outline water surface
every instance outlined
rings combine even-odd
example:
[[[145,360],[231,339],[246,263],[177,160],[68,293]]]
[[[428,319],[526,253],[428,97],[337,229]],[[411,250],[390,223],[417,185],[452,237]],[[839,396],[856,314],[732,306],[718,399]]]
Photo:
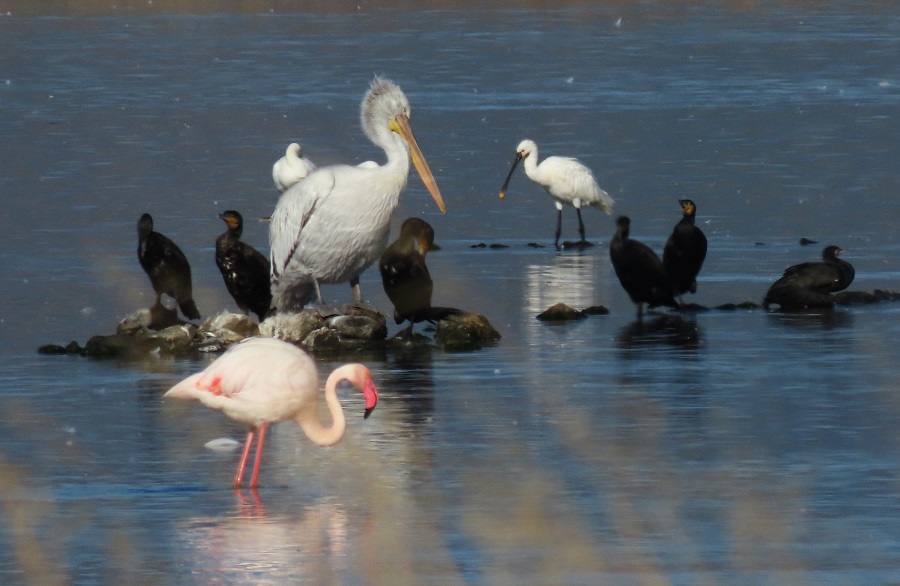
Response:
[[[841,245],[858,272],[853,290],[896,289],[900,280],[897,159],[900,16],[891,2],[738,8],[641,2],[607,6],[382,9],[282,13],[282,8],[179,15],[145,5],[102,10],[44,12],[0,4],[0,195],[0,271],[0,372],[2,408],[0,570],[3,583],[553,583],[802,584],[891,583],[900,564],[897,368],[900,305],[878,303],[805,316],[719,311],[635,320],[634,309],[615,279],[606,252],[614,221],[593,209],[584,212],[590,250],[556,252],[551,246],[556,211],[547,195],[518,172],[504,201],[496,196],[521,138],[534,138],[542,153],[580,157],[633,222],[633,235],[660,250],[679,213],[677,198],[693,198],[711,247],[694,302],[708,306],[759,299],[788,264],[815,259],[827,243]],[[206,361],[152,357],[138,363],[39,356],[36,346],[110,333],[119,319],[152,302],[152,291],[135,258],[137,218],[146,210],[192,261],[197,302],[204,316],[233,307],[212,259],[220,212],[233,207],[249,218],[269,215],[277,198],[269,170],[288,142],[298,141],[317,164],[381,159],[358,129],[358,103],[375,73],[397,80],[411,99],[413,127],[447,200],[448,214],[439,215],[418,177],[412,176],[394,222],[418,214],[434,226],[441,249],[428,257],[439,303],[484,313],[504,337],[497,346],[474,353],[396,352],[343,357],[368,363],[381,389],[379,409],[364,422],[360,397],[346,396],[349,431],[341,445],[322,451],[286,423],[272,432],[259,493],[228,489],[236,455],[203,448],[214,437],[244,438],[242,428],[196,405],[162,403],[160,394]],[[610,307],[611,314],[564,325],[543,324],[533,317],[556,302]],[[367,271],[361,283],[368,302],[390,312],[376,272]],[[265,250],[266,226],[248,222],[244,239]],[[567,209],[562,237],[574,240],[578,223]],[[334,302],[349,299],[348,286],[332,286],[325,293]]]

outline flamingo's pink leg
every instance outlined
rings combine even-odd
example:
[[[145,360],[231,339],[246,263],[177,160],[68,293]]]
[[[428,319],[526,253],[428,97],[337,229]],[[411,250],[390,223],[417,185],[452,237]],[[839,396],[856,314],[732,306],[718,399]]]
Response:
[[[258,480],[265,436],[267,427],[267,424],[262,424],[259,428],[259,434],[258,438],[253,471],[251,477],[250,488],[258,488]]]
[[[242,481],[246,464],[251,446],[253,442],[254,435],[254,431],[250,430],[247,435],[244,447],[233,482],[233,488],[240,488]]]

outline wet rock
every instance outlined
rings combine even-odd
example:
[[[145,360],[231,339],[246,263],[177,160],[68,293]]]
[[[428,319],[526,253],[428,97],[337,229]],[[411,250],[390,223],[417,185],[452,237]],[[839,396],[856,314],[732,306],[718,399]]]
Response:
[[[873,303],[885,301],[895,301],[900,300],[900,293],[882,290],[876,290],[872,293],[861,291],[844,291],[834,294],[834,302],[839,305],[853,305]]]
[[[607,307],[600,305],[592,306],[586,308],[581,311],[582,314],[590,316],[593,315],[607,315],[611,312]]]
[[[577,320],[587,318],[586,314],[562,303],[557,303],[538,315],[536,319],[543,321],[557,322]]]
[[[250,316],[243,314],[231,312],[223,312],[219,314],[208,318],[200,325],[200,331],[224,338],[232,338],[241,339],[259,334],[259,327]]]
[[[297,343],[303,341],[313,331],[324,327],[325,319],[315,310],[308,308],[300,312],[278,314],[266,318],[259,326],[259,333],[263,336],[275,337],[283,340]]]
[[[753,310],[758,309],[762,306],[754,302],[750,301],[745,301],[740,303],[728,303],[717,306],[716,309],[728,311],[732,311],[740,309],[747,310]]]
[[[316,354],[330,353],[338,351],[342,347],[340,336],[333,330],[324,327],[312,331],[299,343],[302,347],[311,353]]]
[[[76,341],[71,341],[65,346],[54,344],[47,344],[39,347],[38,350],[39,354],[52,355],[80,354],[82,350],[81,346]]]
[[[261,335],[276,337],[299,345],[310,352],[316,351],[331,352],[342,348],[349,349],[358,348],[369,342],[383,341],[387,336],[386,317],[376,309],[362,304],[346,304],[341,306],[323,306],[306,308],[300,312],[280,314],[267,318],[260,326],[259,331]]]
[[[594,244],[590,242],[585,240],[586,241],[564,241],[561,246],[565,250],[571,250],[575,249],[580,250],[594,246]]]
[[[435,343],[440,347],[446,350],[454,350],[458,351],[475,350],[497,342],[501,336],[483,315],[465,311],[459,311],[437,321],[435,335]]]
[[[96,335],[91,337],[86,343],[82,352],[84,356],[99,358],[114,357],[122,357],[144,353],[139,344],[137,339],[127,334],[118,333],[111,335]]]
[[[340,315],[329,318],[326,322],[326,325],[337,333],[340,337],[347,338],[367,340],[385,339],[387,335],[387,331],[386,320],[382,319],[379,320],[369,316],[353,315]]]

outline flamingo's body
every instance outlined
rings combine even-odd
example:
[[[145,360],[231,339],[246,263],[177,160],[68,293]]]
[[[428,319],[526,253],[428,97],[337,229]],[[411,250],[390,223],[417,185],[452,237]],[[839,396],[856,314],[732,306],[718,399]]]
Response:
[[[608,214],[612,212],[614,201],[597,183],[591,170],[575,158],[552,156],[545,159],[538,164],[538,147],[533,141],[526,139],[519,143],[515,160],[507,176],[499,195],[501,199],[505,197],[510,180],[518,163],[523,160],[526,174],[530,179],[542,186],[554,200],[558,213],[554,246],[558,246],[561,233],[562,211],[565,205],[571,205],[576,209],[579,223],[580,244],[586,245],[584,226],[580,211],[582,206],[594,206]]]
[[[287,148],[284,156],[277,160],[273,167],[272,172],[273,180],[277,189],[281,192],[285,191],[303,178],[310,174],[316,169],[316,165],[310,160],[304,157],[300,145],[296,143],[291,143]]]
[[[185,379],[167,391],[163,397],[196,400],[249,427],[246,444],[234,479],[234,486],[239,488],[254,435],[258,432],[259,436],[250,487],[257,487],[264,438],[267,424],[293,419],[314,443],[321,446],[330,446],[340,441],[345,432],[346,424],[342,408],[336,394],[336,386],[342,380],[346,380],[362,392],[365,399],[365,417],[369,415],[377,404],[378,394],[368,369],[360,364],[348,364],[334,370],[326,381],[324,396],[333,423],[327,427],[318,420],[319,378],[315,364],[308,354],[296,346],[274,338],[254,337],[234,345],[204,370]]]
[[[358,166],[338,165],[319,168],[282,194],[271,219],[270,232],[273,307],[282,312],[299,310],[315,298],[323,304],[319,284],[350,282],[356,302],[362,300],[359,284],[359,274],[378,259],[388,242],[391,218],[408,178],[410,157],[442,213],[446,209],[432,173],[417,144],[409,123],[410,105],[401,88],[387,80],[376,77],[361,104],[361,120],[363,129],[370,140],[385,151],[388,161],[383,165],[362,164]]]

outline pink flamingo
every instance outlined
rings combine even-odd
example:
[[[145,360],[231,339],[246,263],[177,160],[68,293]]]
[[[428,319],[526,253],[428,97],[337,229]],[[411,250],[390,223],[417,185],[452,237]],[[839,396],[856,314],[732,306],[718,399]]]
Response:
[[[337,384],[344,379],[361,391],[365,399],[365,418],[369,416],[378,401],[377,390],[368,368],[361,364],[348,364],[335,369],[326,380],[324,395],[332,420],[330,427],[323,425],[317,415],[319,380],[317,369],[311,357],[298,347],[275,338],[253,337],[234,345],[204,370],[185,379],[167,391],[163,397],[196,400],[249,427],[245,446],[233,482],[234,488],[240,488],[254,435],[259,431],[250,488],[257,488],[264,438],[268,424],[292,419],[298,423],[310,440],[321,446],[330,446],[339,442],[345,433],[346,425],[344,414],[336,393]]]

